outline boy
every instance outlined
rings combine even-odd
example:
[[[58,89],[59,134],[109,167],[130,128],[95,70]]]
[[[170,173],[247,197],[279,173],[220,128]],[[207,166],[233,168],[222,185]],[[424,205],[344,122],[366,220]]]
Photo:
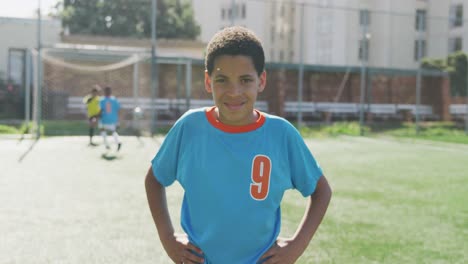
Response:
[[[107,131],[111,132],[115,142],[117,145],[117,151],[119,151],[121,147],[122,143],[120,142],[119,135],[116,130],[118,126],[119,118],[120,104],[118,100],[113,96],[111,96],[112,92],[110,87],[104,87],[104,93],[105,97],[101,99],[100,103],[101,113],[101,117],[100,128],[103,139],[106,149],[110,149],[107,139]]]
[[[92,140],[92,138],[94,135],[94,129],[95,129],[98,122],[98,120],[100,112],[99,99],[100,101],[99,95],[100,87],[96,84],[91,91],[91,93],[87,95],[83,98],[83,103],[85,103],[87,108],[87,113],[89,129],[89,145],[93,146],[95,145]]]
[[[231,27],[218,32],[209,43],[205,60],[205,89],[212,94],[215,106],[203,109],[190,110],[179,119],[167,135],[146,176],[145,183],[149,206],[161,241],[169,257],[176,263],[243,264],[264,263],[294,263],[304,251],[318,227],[327,209],[331,195],[331,190],[319,166],[311,154],[297,130],[284,119],[260,112],[253,107],[258,94],[265,88],[266,78],[264,52],[260,42],[252,32],[242,27]],[[302,222],[291,239],[278,239],[281,218],[280,205],[284,190],[295,188],[310,200]],[[181,224],[187,235],[176,235],[168,212],[165,190],[165,186],[172,184],[176,179],[185,190],[181,214]]]

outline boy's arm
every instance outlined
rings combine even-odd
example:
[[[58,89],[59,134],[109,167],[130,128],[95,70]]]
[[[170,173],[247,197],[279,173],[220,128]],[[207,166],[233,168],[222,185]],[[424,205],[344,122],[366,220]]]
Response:
[[[146,192],[148,201],[149,207],[161,241],[170,237],[174,236],[174,229],[170,217],[167,204],[165,189],[165,187],[160,184],[153,175],[151,166],[146,176],[145,183]]]
[[[317,184],[315,192],[311,195],[309,200],[307,209],[303,218],[293,238],[294,242],[302,254],[304,252],[319,226],[325,214],[331,199],[332,192],[327,180],[323,175],[319,180]]]
[[[150,166],[145,179],[145,185],[148,202],[153,219],[155,224],[162,244],[169,257],[176,263],[181,263],[184,261],[191,261],[199,263],[203,263],[203,258],[197,256],[191,253],[192,250],[202,255],[201,250],[188,242],[186,236],[174,234],[174,230],[168,209],[165,188],[156,179]]]
[[[319,226],[327,210],[331,197],[332,191],[325,177],[321,175],[314,192],[310,197],[306,211],[302,220],[294,236],[290,239],[286,239],[283,241],[279,240],[278,246],[274,246],[263,255],[261,259],[266,259],[266,261],[261,263],[267,264],[272,263],[294,263],[304,252]]]

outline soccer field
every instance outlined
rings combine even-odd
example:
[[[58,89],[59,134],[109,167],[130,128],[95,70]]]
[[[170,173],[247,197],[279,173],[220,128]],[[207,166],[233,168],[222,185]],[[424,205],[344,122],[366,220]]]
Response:
[[[121,154],[105,153],[103,146],[87,147],[87,137],[52,137],[42,139],[34,145],[32,141],[0,138],[1,173],[0,180],[0,263],[170,263],[161,246],[147,204],[143,181],[150,162],[163,139],[124,137]],[[328,212],[313,241],[298,263],[468,263],[468,146],[423,141],[345,137],[306,140],[312,151],[321,164],[334,192]],[[282,235],[287,236],[293,233],[302,216],[306,200],[296,192],[290,191],[285,196],[283,207],[283,224]],[[173,220],[178,229],[179,207],[183,192],[177,184],[168,189],[168,199]]]

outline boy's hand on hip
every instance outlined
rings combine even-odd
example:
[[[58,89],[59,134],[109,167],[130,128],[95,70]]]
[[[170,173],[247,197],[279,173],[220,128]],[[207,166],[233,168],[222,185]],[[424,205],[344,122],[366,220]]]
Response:
[[[264,253],[260,259],[259,263],[264,264],[291,264],[295,263],[302,253],[297,251],[299,250],[294,246],[292,239],[283,239],[279,238],[276,242],[268,251]]]
[[[163,245],[169,257],[177,264],[182,264],[180,263],[189,264],[194,264],[203,263],[204,261],[203,257],[199,257],[203,255],[203,253],[199,248],[189,242],[188,238],[186,234],[175,234],[172,237],[162,240]]]

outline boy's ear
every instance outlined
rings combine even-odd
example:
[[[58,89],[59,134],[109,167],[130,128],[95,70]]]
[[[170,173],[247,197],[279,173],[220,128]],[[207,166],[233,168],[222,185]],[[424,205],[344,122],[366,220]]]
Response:
[[[261,75],[260,74],[260,79],[259,88],[258,92],[262,92],[265,89],[266,85],[266,71],[263,71]]]
[[[212,91],[211,84],[211,79],[207,71],[205,69],[205,90],[209,93],[213,92]]]

